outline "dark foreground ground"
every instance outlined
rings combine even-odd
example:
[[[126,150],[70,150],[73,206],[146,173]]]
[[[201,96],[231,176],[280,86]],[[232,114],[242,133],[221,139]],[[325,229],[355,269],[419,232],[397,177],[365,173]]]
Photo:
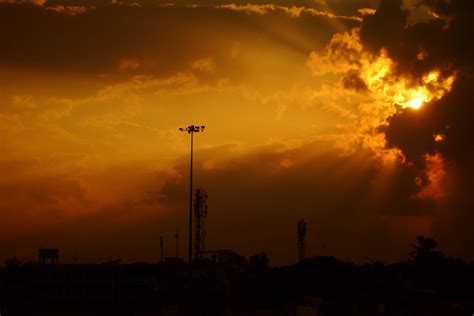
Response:
[[[0,316],[28,315],[118,315],[150,315],[240,315],[262,316],[379,315],[474,315],[474,264],[447,258],[438,252],[417,250],[409,261],[388,265],[377,263],[357,265],[330,257],[318,257],[308,258],[293,266],[270,268],[265,254],[258,254],[247,260],[229,251],[215,260],[203,260],[188,264],[175,260],[167,260],[158,264],[139,263],[122,265],[118,261],[101,264],[40,264],[33,262],[22,263],[15,260],[9,260],[4,268],[0,270]]]

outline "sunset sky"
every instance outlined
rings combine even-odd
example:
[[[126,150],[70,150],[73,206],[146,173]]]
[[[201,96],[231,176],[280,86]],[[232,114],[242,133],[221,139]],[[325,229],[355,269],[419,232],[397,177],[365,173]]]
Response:
[[[446,255],[473,259],[474,223],[474,146],[471,138],[474,133],[473,75],[474,1],[457,0],[221,0],[0,0],[0,258],[36,259],[38,247],[61,248],[61,261],[68,263],[75,254],[81,262],[100,262],[121,257],[126,262],[159,260],[159,238],[164,235],[166,256],[174,256],[174,233],[179,229],[181,255],[186,253],[188,201],[189,136],[177,130],[190,124],[207,125],[204,133],[195,134],[195,187],[205,189],[209,196],[207,249],[231,249],[246,256],[265,250],[274,266],[296,262],[296,221],[303,216],[308,223],[307,256],[328,255],[351,261],[380,260],[391,262],[407,258],[410,247],[419,233],[435,238]]]

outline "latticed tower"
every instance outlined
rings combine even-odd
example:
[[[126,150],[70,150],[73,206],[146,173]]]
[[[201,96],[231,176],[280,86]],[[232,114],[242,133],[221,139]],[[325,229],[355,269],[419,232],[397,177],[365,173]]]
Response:
[[[207,204],[207,200],[208,196],[203,189],[197,189],[195,194],[194,205],[195,229],[194,253],[194,257],[196,260],[203,259],[204,255],[205,247],[205,240],[206,234],[205,221],[207,217],[207,211],[208,209]]]
[[[298,258],[298,262],[304,259],[305,257],[305,243],[306,229],[307,223],[303,218],[298,221],[297,226],[297,238]]]

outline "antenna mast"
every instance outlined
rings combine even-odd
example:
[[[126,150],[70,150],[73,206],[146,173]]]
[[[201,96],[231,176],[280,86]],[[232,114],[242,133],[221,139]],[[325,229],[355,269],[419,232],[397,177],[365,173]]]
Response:
[[[194,207],[195,223],[195,239],[194,256],[195,260],[203,259],[204,255],[205,247],[205,240],[206,234],[205,221],[207,217],[207,209],[208,211],[207,200],[208,196],[203,189],[197,189],[195,195]]]
[[[164,262],[164,238],[162,235],[160,238],[160,252],[161,262]]]
[[[180,259],[179,258],[179,233],[178,228],[175,235],[176,243],[176,260]]]
[[[298,258],[298,262],[302,261],[305,257],[305,242],[306,230],[307,222],[302,218],[298,221],[297,226],[297,238]]]

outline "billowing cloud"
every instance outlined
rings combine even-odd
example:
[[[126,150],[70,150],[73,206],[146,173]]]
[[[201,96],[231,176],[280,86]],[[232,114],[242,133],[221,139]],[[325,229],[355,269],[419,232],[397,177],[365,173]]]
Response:
[[[361,28],[335,35],[323,52],[312,52],[308,64],[316,76],[331,74],[339,78],[343,88],[368,97],[371,102],[357,100],[359,107],[357,113],[365,109],[359,120],[346,126],[362,135],[367,135],[372,127],[374,137],[367,144],[377,144],[371,150],[398,151],[402,169],[413,170],[409,174],[416,186],[403,185],[408,189],[405,193],[417,199],[437,201],[429,208],[434,223],[432,232],[449,242],[458,254],[469,255],[465,250],[466,242],[472,238],[464,224],[471,215],[472,206],[470,189],[472,185],[471,157],[474,150],[466,135],[470,135],[473,117],[469,101],[472,93],[468,88],[472,82],[472,42],[464,40],[472,30],[472,5],[462,1],[421,1],[415,6],[406,1],[382,1],[376,11],[365,14]],[[432,18],[423,18],[422,11]],[[453,234],[454,229],[460,232]]]
[[[409,160],[422,165],[431,178],[431,186],[419,194],[430,193],[439,198],[444,196],[444,203],[441,207],[443,214],[437,220],[437,232],[457,249],[458,253],[466,254],[467,242],[473,238],[464,225],[472,215],[472,159],[474,150],[468,136],[472,134],[472,129],[474,117],[471,103],[472,91],[473,47],[472,41],[466,40],[471,37],[474,28],[472,18],[474,8],[471,2],[463,1],[420,1],[418,5],[432,14],[435,18],[426,22],[407,25],[406,17],[409,13],[400,9],[400,2],[392,1],[383,1],[375,14],[364,19],[361,34],[363,45],[373,51],[384,48],[395,63],[398,72],[403,76],[422,77],[431,69],[437,69],[441,77],[447,77],[455,73],[457,77],[450,92],[440,99],[436,98],[418,111],[407,109],[393,115],[389,118],[385,133],[389,146],[399,148]],[[441,192],[438,186],[445,187]]]

